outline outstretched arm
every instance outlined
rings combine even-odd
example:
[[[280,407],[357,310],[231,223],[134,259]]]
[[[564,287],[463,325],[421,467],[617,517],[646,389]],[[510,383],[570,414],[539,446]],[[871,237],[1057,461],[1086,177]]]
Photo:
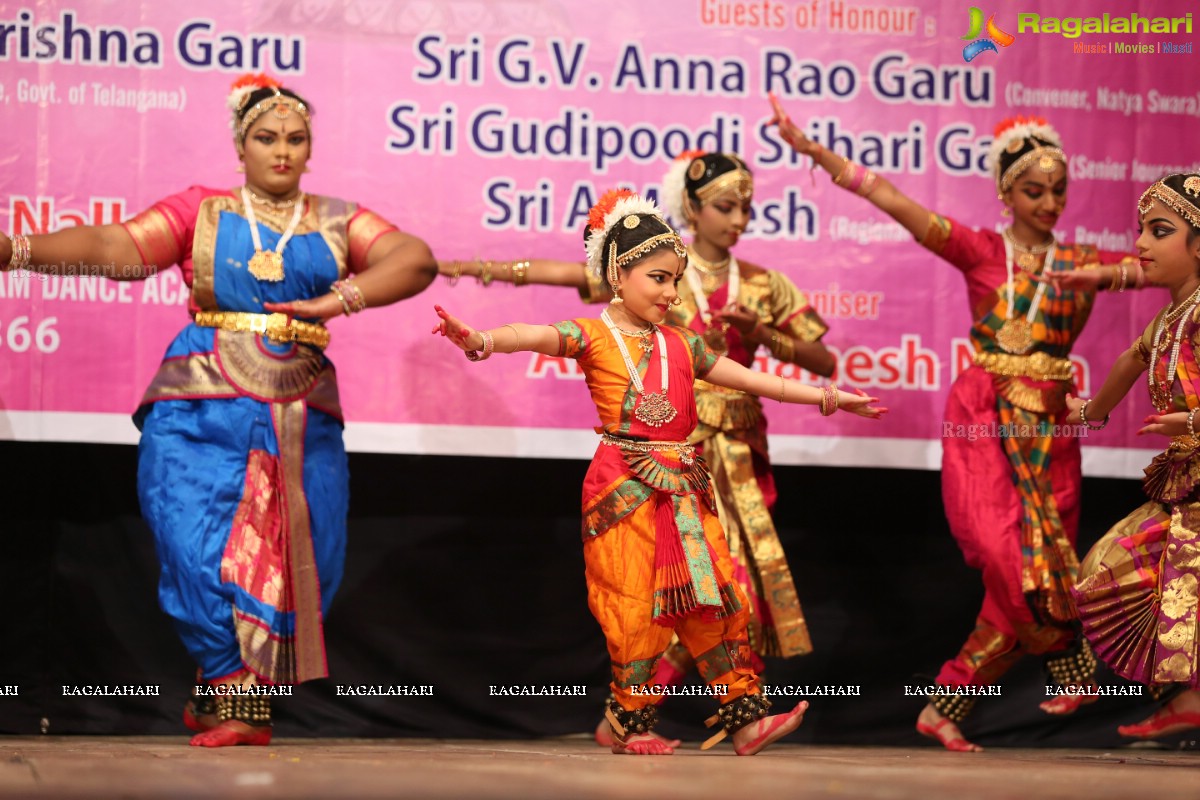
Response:
[[[1082,422],[1080,410],[1086,403],[1086,418],[1089,423],[1098,423],[1102,420],[1106,421],[1111,412],[1125,396],[1148,367],[1133,348],[1129,348],[1116,360],[1099,392],[1088,401],[1069,395],[1066,401],[1070,412],[1066,420],[1066,424],[1078,424]],[[1186,422],[1187,413],[1183,413],[1182,416]]]
[[[774,115],[768,124],[777,124],[782,138],[798,152],[809,156],[838,183],[856,191],[903,226],[919,241],[923,239],[929,227],[930,211],[903,193],[892,183],[878,174],[872,173],[873,178],[866,178],[863,167],[855,165],[847,159],[808,139],[791,120],[773,93],[770,97]]]
[[[535,284],[586,288],[587,284],[585,264],[581,263],[548,259],[533,259],[525,261],[493,261],[476,259],[472,260],[438,260],[438,273],[454,281],[461,277],[474,277],[486,286],[495,280],[516,285]]]
[[[68,228],[52,233],[27,236],[30,246],[30,259],[26,268],[43,274],[58,275],[98,275],[117,280],[139,280],[152,276],[161,265],[145,265],[131,236],[124,226],[117,224],[96,226],[80,226]],[[13,259],[12,239],[0,232],[0,271],[5,270]]]
[[[821,406],[826,391],[777,376],[751,370],[728,358],[721,357],[704,379],[714,384],[783,402]],[[863,392],[853,393],[836,390],[836,409],[844,410],[862,416],[877,419],[887,412],[887,408],[871,407],[870,403],[878,403],[878,398],[868,396]]]
[[[440,306],[434,306],[440,321],[431,330],[431,334],[440,334],[464,351],[475,356],[472,360],[483,360],[493,352],[510,353],[521,351],[530,351],[552,356],[559,354],[559,335],[554,327],[547,325],[532,325],[520,323],[507,324],[497,328],[483,331],[474,329],[450,314]]]

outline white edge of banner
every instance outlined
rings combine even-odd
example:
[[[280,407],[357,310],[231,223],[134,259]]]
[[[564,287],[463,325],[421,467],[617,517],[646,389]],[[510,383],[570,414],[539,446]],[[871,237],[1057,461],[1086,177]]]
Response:
[[[591,430],[569,429],[373,423],[347,423],[344,438],[348,451],[356,452],[456,456],[590,459],[597,445],[597,435]],[[774,464],[850,467],[874,467],[931,470],[940,469],[941,447],[938,441],[871,437],[772,435],[768,437]],[[128,415],[66,412],[24,412],[0,410],[0,440],[91,443],[136,445],[140,435]],[[1083,471],[1088,477],[1141,478],[1143,468],[1160,450],[1085,446],[1082,452]]]

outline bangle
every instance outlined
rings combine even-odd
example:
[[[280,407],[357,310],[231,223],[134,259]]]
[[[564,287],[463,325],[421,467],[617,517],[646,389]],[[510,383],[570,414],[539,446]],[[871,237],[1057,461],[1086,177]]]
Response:
[[[508,352],[514,353],[520,350],[520,342],[519,333],[513,324],[505,324],[503,327],[509,328],[514,334],[516,341],[514,348]]]
[[[445,276],[447,283],[451,286],[456,285],[462,274],[463,263],[459,260],[452,261],[452,271],[450,275]]]
[[[1126,290],[1128,274],[1128,266],[1123,263],[1120,266],[1120,286],[1117,293],[1122,293]]]
[[[481,352],[477,350],[470,350],[464,352],[469,361],[476,362],[486,360],[492,354],[494,347],[494,340],[489,331],[479,331],[483,343]]]
[[[1086,409],[1091,400],[1090,398],[1082,404],[1079,409],[1081,421],[1088,429],[1095,430],[1101,430],[1108,424],[1110,416],[1106,415],[1100,425],[1096,426],[1089,422],[1086,416]]]
[[[338,294],[339,298],[342,302],[346,315],[363,311],[367,307],[365,299],[361,291],[354,282],[352,278],[342,279],[330,285],[331,290]]]
[[[1198,411],[1200,411],[1200,407],[1192,409],[1189,413],[1187,420],[1187,427],[1188,435],[1194,439],[1197,435],[1194,428],[1194,419]]]
[[[10,237],[11,255],[10,260],[7,265],[0,269],[0,271],[9,271],[26,268],[30,262],[31,256],[31,250],[29,238],[24,235],[19,234]]]
[[[786,382],[782,375],[779,376],[781,382],[780,395],[777,401],[782,404],[785,400],[785,396]]]
[[[836,384],[830,384],[822,390],[822,395],[820,405],[820,412],[822,416],[830,416],[838,410],[839,398]]]
[[[489,260],[485,262],[483,259],[477,259],[480,266],[480,270],[478,278],[482,286],[486,288],[493,280],[494,278],[491,272],[491,269],[493,262]]]
[[[840,186],[842,185],[842,180],[848,170],[850,170],[855,167],[854,163],[848,158],[843,156],[843,164],[842,168],[839,172],[833,179],[834,184]]]
[[[335,283],[330,285],[330,290],[336,295],[342,307],[344,315],[349,316],[352,314],[351,309],[345,297],[339,288],[337,283]]]
[[[1142,289],[1145,284],[1145,274],[1139,261],[1135,260],[1131,262],[1136,271],[1135,275],[1134,286],[1135,289]]]
[[[530,266],[530,262],[526,260],[515,262],[512,266],[511,270],[512,276],[512,282],[514,286],[519,286],[527,284],[527,272]]]
[[[795,349],[793,341],[791,337],[776,331],[772,331],[768,344],[768,348],[774,357],[779,360],[790,363],[794,361],[795,353]]]
[[[860,185],[857,189],[857,194],[864,198],[869,197],[876,187],[878,176],[872,170],[866,170],[862,181]]]

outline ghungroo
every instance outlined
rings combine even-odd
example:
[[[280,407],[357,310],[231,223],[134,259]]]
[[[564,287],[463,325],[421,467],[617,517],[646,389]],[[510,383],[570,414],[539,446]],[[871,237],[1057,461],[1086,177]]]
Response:
[[[1045,656],[1045,666],[1052,680],[1059,685],[1070,686],[1081,686],[1091,682],[1097,669],[1097,661],[1087,640],[1081,637],[1071,649]]]
[[[725,738],[746,726],[766,717],[772,704],[768,698],[761,694],[746,694],[720,706],[717,713],[705,721],[706,727],[712,727],[719,724],[721,729],[701,745],[701,750],[707,750]]]
[[[609,703],[606,716],[617,737],[622,740],[629,735],[649,733],[658,723],[658,708],[654,705],[648,705],[638,709],[626,710],[614,700]]]
[[[254,726],[271,726],[270,698],[264,695],[246,694],[223,694],[214,696],[217,717],[220,722],[235,720]]]
[[[952,694],[934,694],[928,696],[930,704],[937,710],[940,715],[956,724],[962,722],[968,715],[973,708],[977,699],[974,695]]]
[[[193,688],[190,698],[192,713],[196,716],[216,714],[216,706],[214,697],[206,695],[198,695]]]

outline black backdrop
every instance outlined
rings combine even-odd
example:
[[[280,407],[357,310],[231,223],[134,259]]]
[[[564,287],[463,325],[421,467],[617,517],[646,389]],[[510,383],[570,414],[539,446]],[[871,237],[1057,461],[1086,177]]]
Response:
[[[586,606],[579,532],[579,497],[587,462],[353,454],[349,546],[344,581],[325,625],[331,678],[306,685],[274,704],[279,736],[417,736],[511,738],[592,731],[606,694],[607,662],[602,637]],[[5,508],[0,569],[0,685],[19,686],[19,696],[0,696],[0,732],[24,734],[186,734],[178,718],[195,670],[156,601],[157,566],[150,534],[138,514],[135,487],[136,447],[4,442],[0,444],[0,507]],[[817,650],[803,659],[769,661],[765,677],[770,684],[860,685],[861,697],[815,698],[797,742],[908,745],[922,741],[911,729],[923,699],[904,696],[904,687],[927,681],[970,633],[981,596],[977,574],[964,565],[941,515],[938,472],[780,466],[777,522]],[[1108,697],[1068,718],[1050,718],[1037,709],[1046,684],[1040,662],[1027,658],[1003,680],[1003,698],[982,700],[965,729],[982,744],[1107,747],[1120,741],[1113,728],[1147,713],[1149,699]],[[1137,481],[1087,479],[1080,539],[1084,549],[1143,499]],[[698,740],[712,700],[678,696],[665,704],[663,732]],[[149,684],[162,686],[160,697],[90,698],[63,696],[63,685]],[[382,698],[335,696],[337,684],[434,685],[433,696]],[[489,685],[588,685],[587,697],[509,697],[489,695]]]

